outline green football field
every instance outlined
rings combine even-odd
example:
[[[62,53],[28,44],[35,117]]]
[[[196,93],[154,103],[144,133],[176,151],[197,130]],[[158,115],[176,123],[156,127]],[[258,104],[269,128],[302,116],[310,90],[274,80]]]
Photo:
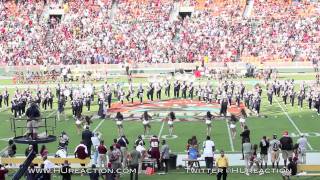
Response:
[[[251,116],[247,118],[247,124],[251,132],[252,143],[258,143],[263,136],[271,137],[273,133],[279,136],[286,130],[293,136],[295,141],[298,137],[299,133],[306,133],[310,144],[309,151],[320,151],[320,146],[319,140],[320,134],[319,128],[320,122],[320,118],[314,110],[308,110],[306,100],[304,103],[304,109],[300,110],[297,106],[293,107],[290,105],[285,106],[282,102],[282,98],[274,98],[274,104],[270,106],[266,98],[266,91],[263,85],[263,95],[261,111],[261,117]],[[192,121],[186,122],[176,122],[174,125],[174,132],[175,138],[168,138],[167,140],[172,152],[178,154],[185,154],[187,140],[193,135],[197,136],[199,142],[202,142],[206,136],[206,125],[202,122]],[[213,122],[212,137],[216,145],[217,150],[223,149],[230,153],[236,153],[241,151],[241,140],[239,135],[241,131],[239,124],[237,124],[237,135],[236,139],[232,140],[228,132],[228,127],[225,120],[217,120]],[[55,134],[57,136],[64,130],[70,137],[70,142],[68,150],[69,154],[73,154],[74,149],[79,143],[81,139],[81,135],[77,133],[74,120],[71,114],[70,103],[67,103],[66,112],[68,120],[63,120],[57,123]],[[96,118],[89,129],[100,132],[106,144],[110,146],[114,138],[117,138],[117,130],[115,122],[111,119],[100,120]],[[0,150],[5,149],[8,139],[14,136],[10,126],[11,110],[2,108],[0,111],[0,125],[1,129],[0,134]],[[137,136],[143,133],[142,123],[135,121],[124,121],[124,131],[130,142],[133,143]],[[186,175],[182,173],[173,173],[175,174],[164,176],[154,176],[150,177],[144,176],[142,179],[173,179],[181,179],[190,180],[201,176],[201,179],[210,179],[214,178],[206,175]],[[168,135],[168,127],[166,122],[158,121],[151,121],[151,134],[163,136]],[[314,74],[303,75],[296,74],[292,75],[288,74],[281,77],[283,79],[314,80]],[[55,101],[53,110],[42,111],[42,117],[54,117],[56,114],[57,104]],[[96,100],[90,112],[84,107],[83,115],[92,115],[97,113],[98,107]],[[58,142],[46,144],[50,154],[54,154],[57,150]],[[259,81],[255,79],[241,79],[246,85],[250,89]],[[259,179],[280,179],[279,175],[259,176]],[[239,179],[254,179],[256,176],[247,177],[233,174],[229,176]],[[23,155],[26,145],[18,145],[18,154]],[[12,86],[10,89],[10,94],[12,98],[14,87],[7,80],[5,83]],[[134,82],[139,82],[146,83],[148,79],[135,79]],[[117,81],[128,82],[123,78],[119,78]],[[107,80],[114,83],[116,80]],[[77,177],[80,179],[87,179],[83,177]],[[52,90],[55,92],[54,84]],[[164,90],[162,97],[164,97]]]

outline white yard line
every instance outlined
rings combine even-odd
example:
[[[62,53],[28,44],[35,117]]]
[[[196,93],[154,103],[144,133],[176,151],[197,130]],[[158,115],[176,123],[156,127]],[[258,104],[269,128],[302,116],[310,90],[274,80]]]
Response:
[[[289,115],[282,106],[279,102],[277,98],[275,98],[275,99],[279,106],[282,110],[283,112],[287,117],[290,122],[294,127],[299,134],[300,136],[302,133],[298,127]],[[314,150],[313,149],[309,142],[307,142],[308,146],[309,146],[310,150]]]
[[[4,154],[2,153],[5,152],[8,147],[7,145],[5,148],[4,148],[0,151],[0,155]]]
[[[227,130],[228,130],[229,140],[232,152],[236,151],[234,149],[233,139],[232,141],[231,133],[227,119],[226,118],[226,122]]]
[[[94,132],[96,132],[98,130],[105,120],[104,118],[103,121],[102,119],[93,131]]]
[[[163,122],[158,135],[159,140],[161,137],[162,132],[164,128],[165,122],[164,120]]]

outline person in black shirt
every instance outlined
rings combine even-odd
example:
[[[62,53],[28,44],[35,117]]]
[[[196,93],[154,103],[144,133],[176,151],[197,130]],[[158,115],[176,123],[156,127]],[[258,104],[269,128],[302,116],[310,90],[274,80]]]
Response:
[[[175,98],[179,98],[180,85],[179,81],[175,81],[174,84],[174,96]]]
[[[140,143],[143,147],[145,145],[145,141],[143,139],[141,135],[139,135],[137,139],[135,140],[135,144],[137,147]]]
[[[91,137],[93,137],[93,133],[89,130],[89,126],[86,126],[86,128],[82,133],[82,141],[84,142],[83,144],[87,146],[88,153],[88,157],[92,156],[91,155],[91,148],[92,144]]]
[[[224,98],[221,103],[220,115],[224,115],[225,118],[227,114],[228,102],[226,98]]]
[[[27,133],[27,137],[31,137],[32,139],[36,139],[37,137],[37,131],[38,123],[40,116],[40,111],[36,103],[32,103],[30,107],[28,108],[26,112],[26,116],[28,117],[27,124],[28,131]]]
[[[92,168],[89,174],[90,180],[99,180],[99,176],[100,176],[98,169],[96,169],[96,165],[94,164],[92,164]]]
[[[31,163],[28,169],[25,173],[25,179],[28,180],[37,180],[35,178],[36,176],[35,167],[33,163]]]
[[[0,109],[2,109],[2,104],[3,96],[0,92]]]
[[[40,173],[37,173],[35,177],[35,179],[40,180],[51,180],[51,173],[45,170],[44,168],[44,164],[41,164],[40,169]]]
[[[280,147],[282,151],[282,156],[284,160],[284,166],[288,165],[287,164],[287,161],[289,157],[292,157],[293,149],[293,141],[291,137],[289,136],[287,131],[285,131],[282,138],[280,138]]]
[[[297,173],[297,163],[293,161],[293,158],[291,157],[289,157],[289,163],[287,167],[286,166],[286,171],[284,171],[283,175],[282,173],[283,177],[283,180],[290,180],[291,175],[292,176],[295,176]]]
[[[261,165],[260,165],[262,170],[263,167],[263,162],[265,162],[265,169],[267,168],[268,156],[269,142],[266,138],[266,136],[263,136],[262,140],[260,142],[260,151]]]
[[[62,180],[71,180],[71,173],[70,171],[71,167],[69,165],[68,160],[65,160],[65,161],[61,169],[61,172],[60,173],[62,177]]]
[[[129,142],[125,135],[121,136],[117,141],[117,144],[121,145],[120,146],[120,148],[122,156],[121,159],[122,157],[121,161],[125,167],[127,164],[127,151],[128,151],[127,147],[129,143]]]
[[[242,137],[242,148],[243,146],[243,142],[244,144],[246,139],[247,139],[249,143],[250,141],[250,130],[249,130],[247,125],[245,125],[244,127],[244,131],[239,135]],[[243,147],[242,150],[242,161],[244,158]]]

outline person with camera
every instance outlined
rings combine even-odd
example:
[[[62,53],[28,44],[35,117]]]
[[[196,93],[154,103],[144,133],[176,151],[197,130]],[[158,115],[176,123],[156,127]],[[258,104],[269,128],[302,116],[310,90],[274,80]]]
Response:
[[[37,135],[38,123],[40,119],[41,114],[39,108],[36,103],[33,102],[27,110],[26,113],[27,118],[28,116],[27,123],[27,130],[28,128],[27,136],[28,138],[37,139]]]

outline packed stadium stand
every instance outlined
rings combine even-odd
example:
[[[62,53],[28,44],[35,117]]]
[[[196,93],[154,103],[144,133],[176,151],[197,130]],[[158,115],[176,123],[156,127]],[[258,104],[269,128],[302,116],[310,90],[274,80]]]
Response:
[[[90,64],[117,64],[125,62],[171,63],[180,62],[195,62],[199,61],[216,62],[253,61],[257,62],[274,61],[314,61],[319,52],[319,3],[310,1],[297,2],[264,0],[249,1],[197,0],[184,1],[162,0],[141,0],[137,1],[129,0],[103,0],[93,1],[17,1],[5,1],[0,3],[0,53],[1,63],[11,66],[17,65]]]

